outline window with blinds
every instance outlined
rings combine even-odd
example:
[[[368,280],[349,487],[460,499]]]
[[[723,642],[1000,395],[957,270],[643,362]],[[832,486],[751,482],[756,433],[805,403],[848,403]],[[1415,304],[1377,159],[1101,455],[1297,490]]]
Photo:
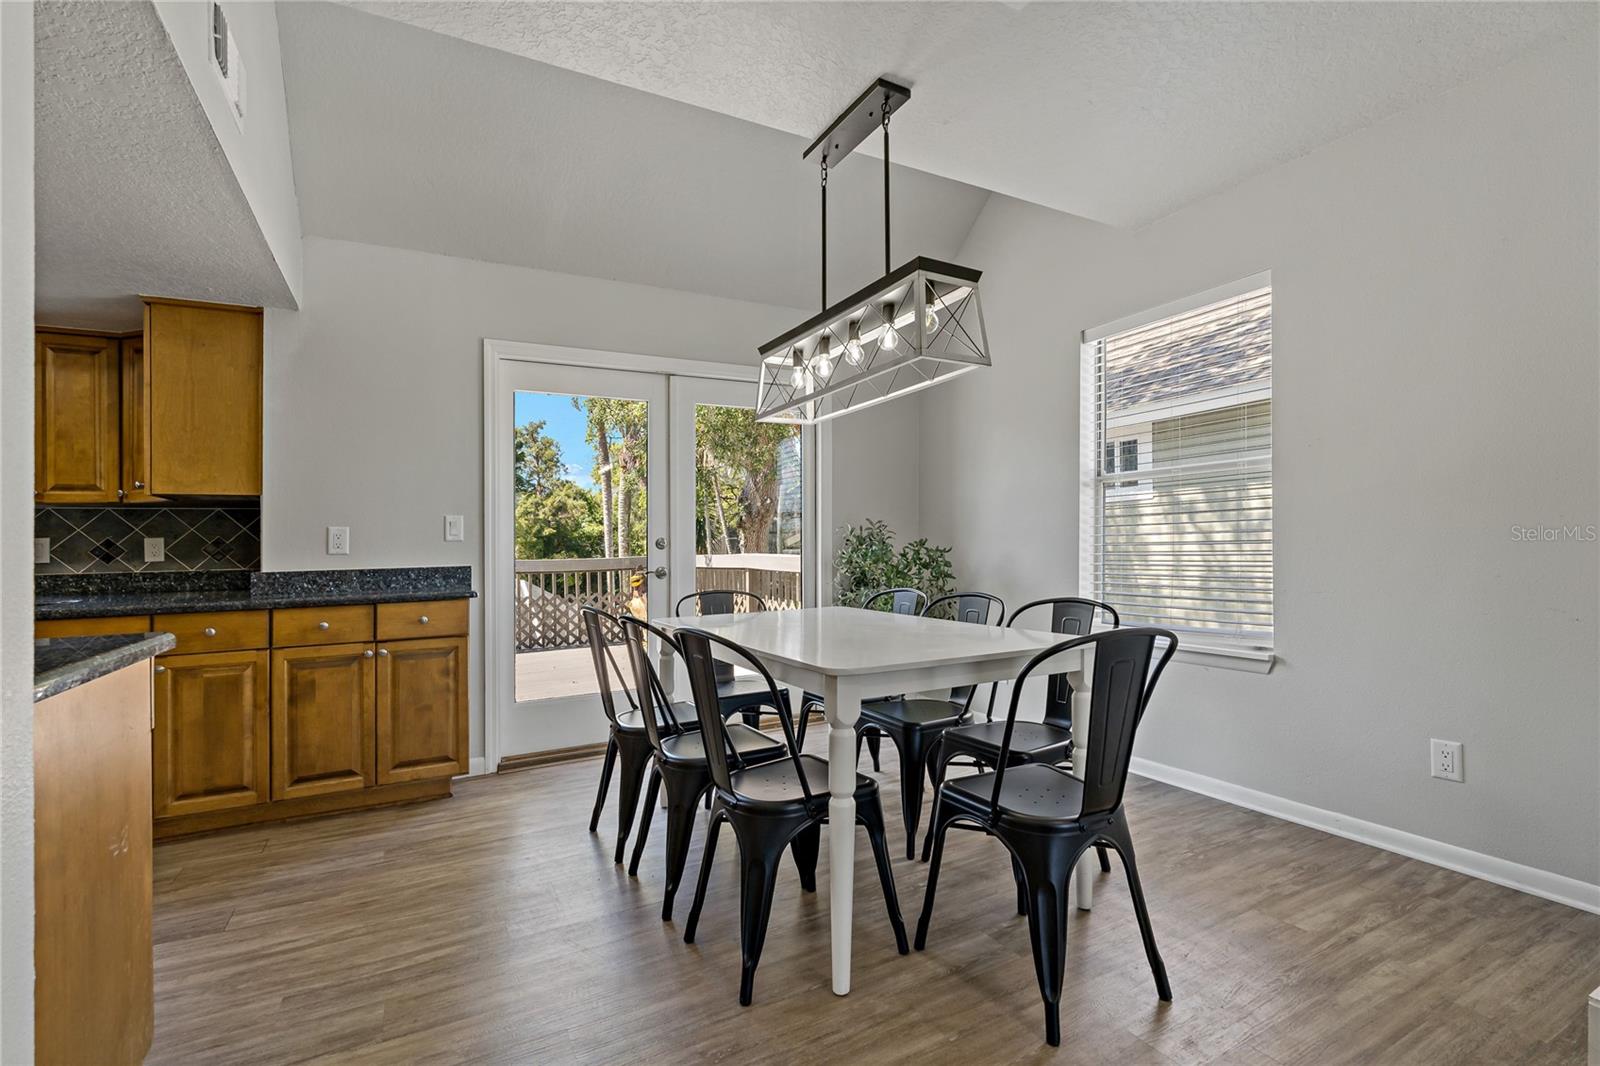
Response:
[[[1268,275],[1259,276],[1086,333],[1083,350],[1084,451],[1082,572],[1093,596],[1116,607],[1125,625],[1155,625],[1229,639],[1252,647],[1271,648],[1273,629],[1273,565],[1271,431],[1271,287]]]

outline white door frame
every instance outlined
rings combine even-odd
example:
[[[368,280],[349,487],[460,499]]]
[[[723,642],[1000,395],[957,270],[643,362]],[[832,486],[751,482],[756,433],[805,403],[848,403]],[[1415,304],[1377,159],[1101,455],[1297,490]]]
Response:
[[[757,366],[598,350],[486,338],[483,349],[484,492],[480,526],[482,531],[484,687],[483,728],[484,751],[483,772],[494,773],[500,760],[499,716],[506,701],[515,698],[515,654],[508,652],[513,625],[514,536],[509,524],[499,522],[495,512],[496,492],[510,480],[509,450],[501,445],[511,437],[513,417],[511,405],[499,402],[506,390],[501,369],[508,363],[542,363],[594,369],[627,370],[667,375],[669,421],[672,412],[672,377],[706,378],[748,383],[753,407],[758,371]],[[808,605],[820,603],[825,594],[824,567],[830,557],[832,514],[831,427],[827,424],[803,427],[804,508],[808,524],[803,536],[803,594]],[[672,530],[671,501],[675,491],[668,481],[666,529]],[[673,437],[669,423],[669,450]]]

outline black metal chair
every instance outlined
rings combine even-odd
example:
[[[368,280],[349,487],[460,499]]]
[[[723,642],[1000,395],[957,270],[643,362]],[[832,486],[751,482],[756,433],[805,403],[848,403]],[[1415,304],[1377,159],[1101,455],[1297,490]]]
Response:
[[[724,821],[731,825],[741,853],[741,1006],[752,1002],[754,975],[764,943],[779,862],[786,847],[791,850],[805,891],[815,891],[821,825],[828,820],[829,791],[827,762],[799,752],[789,707],[779,705],[778,714],[787,745],[788,758],[753,767],[728,741],[719,709],[712,645],[717,644],[750,663],[775,696],[777,685],[766,667],[742,646],[707,631],[685,628],[677,633],[708,753],[721,752],[724,758],[708,758],[714,797],[695,898],[685,929],[684,942],[693,943],[705,897],[719,829]],[[883,816],[876,781],[857,773],[854,795],[858,824],[866,827],[899,953],[909,953],[891,870]]]
[[[674,637],[655,626],[628,616],[620,619],[631,666],[634,700],[638,706],[655,705],[658,715],[641,715],[654,757],[628,873],[635,876],[646,844],[659,789],[665,783],[667,806],[666,877],[662,910],[663,922],[671,919],[674,900],[689,853],[697,804],[713,785],[697,716],[681,723],[664,691],[646,645],[651,634],[681,654]],[[746,725],[736,723],[725,725],[724,738],[749,766],[782,758],[788,753],[784,743]],[[684,707],[693,716],[693,707]]]
[[[952,689],[946,698],[920,698],[905,696],[864,702],[856,725],[858,758],[863,736],[888,735],[899,753],[901,770],[901,806],[907,834],[906,858],[916,858],[916,837],[928,767],[928,754],[942,733],[969,720],[975,685]],[[1006,615],[1003,600],[990,594],[974,592],[945,595],[930,601],[922,613],[925,617],[940,617],[981,625],[1000,625]]]
[[[757,677],[739,675],[732,664],[716,661],[716,677],[724,715],[741,714],[746,725],[756,729],[760,726],[761,708],[771,704],[770,694]],[[674,617],[685,617],[684,604],[695,603],[695,616],[767,611],[768,605],[759,595],[741,590],[701,590],[681,596],[674,608]],[[781,689],[778,696],[788,706],[788,689]]]
[[[614,663],[606,629],[620,640],[622,633],[619,617],[587,604],[580,611],[597,678],[601,705],[609,724],[609,734],[599,786],[589,825],[589,832],[596,832],[614,768],[620,758],[622,775],[620,786],[617,840],[613,862],[622,863],[626,841],[632,826],[647,766],[654,754],[640,706],[625,686],[622,691],[629,704],[629,710],[620,712],[616,709],[608,663],[617,670],[618,681],[623,683],[626,676]],[[676,706],[676,721],[692,723],[691,729],[699,727],[692,705],[680,702]]]
[[[1012,765],[1031,762],[1056,763],[1068,760],[1072,752],[1072,688],[1064,672],[1048,677],[1042,722],[1018,722],[1013,732],[1009,758]],[[937,805],[939,790],[951,762],[960,757],[979,767],[995,767],[1006,726],[993,720],[995,690],[992,686],[984,723],[964,724],[942,732],[927,759]],[[1120,617],[1114,607],[1098,601],[1074,597],[1036,599],[1014,610],[1006,624],[1017,627],[1019,618],[1030,611],[1050,607],[1050,631],[1064,635],[1088,635],[1091,631],[1096,611],[1104,611],[1113,628],[1120,627]],[[931,827],[922,847],[922,860],[928,859],[932,841]],[[1099,857],[1102,871],[1110,871],[1109,859],[1102,848]]]
[[[906,587],[884,589],[870,594],[862,601],[862,609],[885,611],[898,614],[917,615],[923,614],[930,600],[927,594],[918,589]],[[881,771],[880,751],[881,733],[875,729],[863,731],[858,725],[858,753],[861,737],[865,737],[874,770]],[[808,708],[811,702],[808,693]]]
[[[998,839],[1008,850],[1025,894],[1036,974],[1045,1009],[1047,1043],[1060,1045],[1059,1005],[1064,971],[1069,880],[1082,852],[1097,844],[1109,844],[1121,855],[1147,957],[1161,1001],[1172,1000],[1167,974],[1154,938],[1122,804],[1135,733],[1160,676],[1177,647],[1177,637],[1167,630],[1129,627],[1062,641],[1031,659],[1015,680],[996,769],[948,781],[940,787],[932,828],[934,845],[923,907],[914,941],[918,950],[925,949],[947,829],[970,826]],[[1092,646],[1094,657],[1087,752],[1082,760],[1082,781],[1056,766],[1039,763],[1015,765],[1009,759],[1022,684],[1036,668],[1066,651]],[[1166,645],[1152,669],[1156,641]]]

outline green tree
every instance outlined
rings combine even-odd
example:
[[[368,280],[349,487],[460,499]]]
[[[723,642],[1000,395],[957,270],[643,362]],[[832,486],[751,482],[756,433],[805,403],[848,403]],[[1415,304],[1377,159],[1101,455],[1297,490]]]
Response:
[[[593,558],[602,555],[602,529],[600,501],[594,492],[571,481],[560,481],[547,495],[527,494],[518,499],[515,520],[517,558]]]
[[[576,397],[572,403],[587,416],[586,439],[595,449],[595,480],[600,483],[604,555],[614,557],[643,554],[645,541],[644,490],[646,471],[646,430],[647,408],[645,402],[599,397]]]
[[[764,552],[779,505],[779,449],[784,440],[800,435],[798,425],[757,422],[753,409],[702,404],[696,410],[696,429],[700,471],[696,487],[708,545],[720,542],[723,551]],[[729,511],[738,537],[737,550],[729,541]]]
[[[563,479],[563,463],[559,444],[544,432],[546,421],[539,420],[516,427],[514,431],[514,456],[515,490],[519,496],[529,493],[546,495]]]

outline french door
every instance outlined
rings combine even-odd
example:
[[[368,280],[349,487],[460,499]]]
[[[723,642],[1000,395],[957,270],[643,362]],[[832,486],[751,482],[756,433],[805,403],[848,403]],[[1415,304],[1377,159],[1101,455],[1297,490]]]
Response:
[[[734,588],[756,593],[774,609],[816,603],[816,526],[815,443],[810,430],[754,422],[754,381],[492,357],[486,361],[486,439],[485,590],[487,770],[518,756],[602,742],[607,735],[592,658],[584,639],[580,608],[590,603],[613,614],[657,617],[671,614],[678,599],[700,588]],[[620,710],[629,706],[619,690],[614,697]]]

